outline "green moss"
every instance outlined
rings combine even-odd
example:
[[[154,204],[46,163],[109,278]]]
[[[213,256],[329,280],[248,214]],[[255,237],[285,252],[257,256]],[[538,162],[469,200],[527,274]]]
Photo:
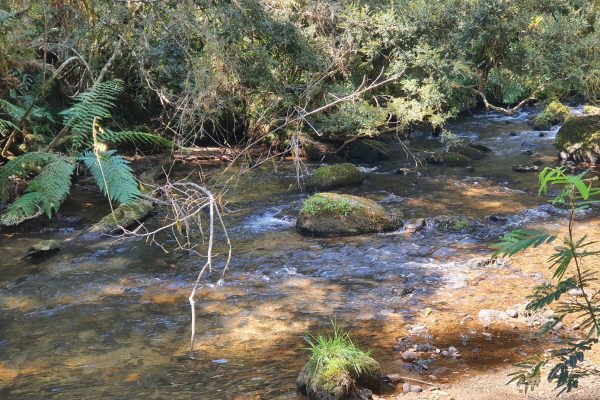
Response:
[[[385,143],[374,140],[364,139],[356,141],[351,144],[348,156],[351,159],[363,162],[370,163],[387,160],[389,157],[389,147]]]
[[[132,226],[143,220],[152,212],[154,208],[152,203],[146,200],[139,200],[127,205],[121,205],[114,210],[114,214],[108,214],[90,228],[90,232],[99,233],[110,233],[118,230],[120,226],[127,228]]]
[[[306,199],[296,221],[296,227],[301,233],[320,236],[343,235],[350,235],[397,230],[402,224],[398,209],[391,213],[387,211],[380,205],[372,200],[355,196],[324,192],[316,194]]]
[[[570,151],[573,146],[576,146],[585,148],[596,145],[600,137],[600,115],[588,115],[590,116],[573,117],[566,121],[557,134],[556,139],[556,147],[562,151]]]
[[[452,148],[453,152],[454,152],[464,156],[472,160],[479,160],[484,159],[486,155],[485,152],[471,146],[461,146],[453,149]]]
[[[317,168],[309,180],[308,185],[311,188],[318,190],[327,190],[339,187],[355,185],[359,184],[363,178],[361,173],[356,166],[350,163],[343,163]]]
[[[450,232],[462,232],[468,229],[471,224],[469,220],[463,217],[458,216],[454,216],[442,215],[434,218],[436,225],[440,230]]]
[[[333,197],[326,193],[316,194],[310,197],[304,202],[301,213],[305,215],[312,216],[316,215],[318,212],[325,211],[325,212],[347,216],[356,210],[362,207],[360,204],[351,202],[344,198]]]
[[[560,123],[565,121],[570,114],[568,108],[558,101],[554,100],[546,106],[543,112],[537,115],[534,119],[533,123],[534,129],[539,130],[549,130],[552,126]]]
[[[435,153],[429,156],[427,160],[430,164],[437,165],[442,165],[454,167],[466,166],[470,164],[472,160],[469,158],[461,154],[453,152],[444,152],[440,153]]]
[[[586,105],[585,107],[584,105],[583,112],[587,115],[600,115],[600,107],[590,105]]]

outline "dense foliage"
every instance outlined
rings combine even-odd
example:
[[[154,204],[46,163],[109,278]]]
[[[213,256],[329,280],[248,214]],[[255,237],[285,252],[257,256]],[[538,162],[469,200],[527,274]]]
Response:
[[[378,1],[246,0],[231,2],[204,0],[118,2],[99,0],[47,2],[2,0],[0,49],[7,55],[0,62],[0,94],[15,106],[28,108],[35,99],[37,108],[45,101],[51,110],[104,76],[123,79],[127,88],[126,112],[120,118],[153,125],[187,143],[207,135],[222,141],[264,137],[272,141],[284,141],[287,135],[299,133],[337,141],[392,130],[400,131],[423,122],[441,126],[448,117],[473,105],[477,90],[497,104],[510,105],[535,94],[541,98],[579,94],[596,99],[600,85],[598,22],[598,1],[483,0],[385,0]],[[43,122],[49,135],[58,127],[51,114],[29,113],[24,120],[3,107],[3,131],[11,129],[10,123],[29,130]],[[319,113],[304,117],[307,113],[370,84],[389,78],[389,82]],[[60,65],[73,59],[49,87],[43,87]],[[286,129],[271,131],[287,121]]]

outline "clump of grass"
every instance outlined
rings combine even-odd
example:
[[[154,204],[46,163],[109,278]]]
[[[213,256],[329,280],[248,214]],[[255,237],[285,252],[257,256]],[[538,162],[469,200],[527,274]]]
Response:
[[[372,380],[378,378],[380,371],[379,365],[370,355],[370,351],[365,351],[361,349],[353,342],[348,333],[342,330],[334,322],[332,335],[320,335],[316,337],[310,337],[306,339],[311,355],[307,367],[311,376],[311,385],[315,391],[323,389],[329,393],[338,395],[342,392],[347,392],[352,388],[356,386],[356,382],[360,380]]]
[[[322,194],[317,194],[308,198],[304,203],[301,212],[306,215],[313,216],[320,210],[340,214],[347,216],[351,213],[360,206],[353,204],[347,200],[343,199],[336,199],[330,198]]]

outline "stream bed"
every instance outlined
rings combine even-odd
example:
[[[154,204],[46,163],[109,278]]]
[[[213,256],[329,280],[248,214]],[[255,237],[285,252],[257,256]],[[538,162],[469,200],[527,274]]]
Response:
[[[188,359],[190,316],[187,297],[203,259],[176,253],[168,253],[139,241],[103,240],[71,248],[39,262],[21,259],[31,244],[44,239],[69,237],[108,211],[103,198],[81,187],[57,220],[41,227],[0,233],[0,399],[135,399],[296,399],[295,378],[307,360],[305,336],[331,330],[331,321],[348,330],[361,346],[372,349],[384,372],[449,381],[487,369],[509,365],[545,345],[534,338],[536,328],[525,325],[486,330],[477,319],[478,311],[523,303],[531,288],[547,279],[542,254],[529,254],[528,262],[482,263],[494,251],[489,247],[504,231],[537,224],[558,232],[564,223],[564,212],[553,207],[536,194],[537,174],[512,172],[512,165],[539,162],[548,167],[557,164],[553,143],[556,130],[536,133],[527,123],[527,111],[511,117],[482,112],[453,122],[449,128],[467,141],[488,146],[493,151],[486,159],[472,162],[472,168],[418,167],[415,174],[399,175],[395,170],[408,166],[399,146],[391,160],[364,168],[366,181],[359,187],[340,190],[374,199],[387,207],[401,211],[405,219],[429,218],[441,215],[461,215],[479,222],[479,228],[470,233],[444,233],[427,224],[423,230],[338,238],[303,237],[294,230],[295,217],[306,195],[295,188],[295,169],[291,164],[263,165],[241,176],[229,192],[226,224],[233,243],[233,260],[222,285],[217,285],[222,273],[219,266],[209,274],[198,295],[195,359]],[[400,359],[405,342],[459,348],[462,359],[441,359],[418,367]],[[410,146],[442,147],[437,139],[415,135]],[[584,228],[597,234],[597,216],[585,217]],[[226,249],[218,245],[221,259]]]

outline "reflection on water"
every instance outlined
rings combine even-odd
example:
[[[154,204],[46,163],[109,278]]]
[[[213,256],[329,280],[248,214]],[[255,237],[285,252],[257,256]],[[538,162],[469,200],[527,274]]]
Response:
[[[286,399],[295,397],[294,379],[306,360],[303,336],[327,328],[331,318],[350,330],[360,344],[373,349],[385,372],[410,374],[394,348],[403,338],[443,346],[459,346],[464,359],[434,362],[427,373],[451,380],[459,372],[515,361],[532,349],[532,333],[526,326],[502,327],[495,331],[491,342],[476,319],[479,309],[511,305],[522,300],[534,284],[546,279],[539,272],[543,254],[535,254],[526,261],[487,266],[465,261],[489,256],[488,243],[506,230],[525,224],[542,223],[555,230],[562,224],[563,212],[544,204],[545,200],[534,195],[536,174],[518,174],[510,171],[513,164],[530,164],[537,159],[549,166],[554,162],[553,131],[541,137],[526,124],[526,112],[509,118],[486,113],[453,123],[450,128],[464,137],[493,149],[489,159],[473,163],[474,170],[435,167],[419,169],[420,174],[396,175],[405,158],[399,148],[395,158],[365,171],[365,184],[345,192],[367,196],[402,212],[406,218],[430,217],[442,214],[460,214],[480,221],[480,229],[471,234],[444,234],[428,226],[420,232],[323,239],[302,237],[293,230],[294,218],[305,195],[293,190],[294,178],[291,166],[261,168],[242,176],[228,195],[230,214],[227,221],[234,245],[234,261],[223,286],[214,285],[221,275],[217,267],[199,293],[196,359],[186,359],[189,324],[188,294],[195,274],[204,261],[179,254],[167,254],[133,240],[115,244],[105,241],[69,247],[51,259],[36,264],[20,259],[30,245],[39,239],[71,237],[89,221],[69,220],[68,204],[63,217],[41,229],[17,230],[0,234],[1,255],[0,288],[0,395],[9,398],[141,398],[206,399],[243,398]],[[82,195],[91,206],[85,217],[93,220],[106,211],[100,198],[90,193]],[[427,138],[414,138],[413,147],[440,147],[439,143]],[[586,228],[592,233],[597,225],[592,219]]]

